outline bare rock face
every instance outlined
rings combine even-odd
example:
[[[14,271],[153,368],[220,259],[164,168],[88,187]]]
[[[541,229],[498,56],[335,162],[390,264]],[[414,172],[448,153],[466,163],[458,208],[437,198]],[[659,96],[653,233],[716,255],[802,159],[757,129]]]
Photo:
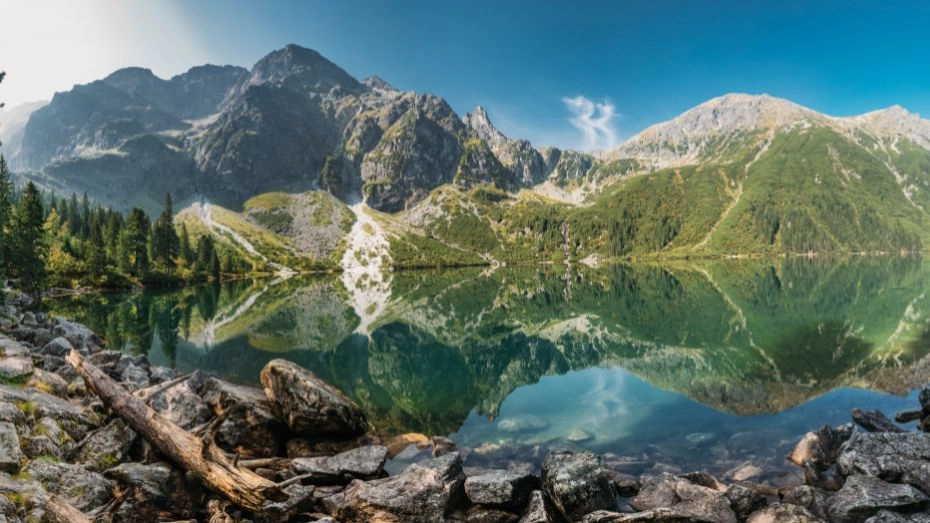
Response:
[[[586,514],[599,510],[614,510],[618,509],[614,489],[609,476],[604,468],[601,457],[589,452],[579,452],[566,451],[551,453],[545,460],[542,466],[542,483],[544,491],[549,495],[555,506],[564,517],[572,521],[580,519]]]
[[[331,505],[337,519],[346,523],[389,522],[427,523],[443,521],[454,511],[465,506],[466,502],[463,485],[465,478],[462,468],[462,460],[459,454],[452,453],[421,464],[413,464],[396,477],[364,482],[356,481],[349,485],[343,493],[331,497],[327,502]]]
[[[925,508],[929,499],[926,495],[910,485],[906,485],[889,483],[875,477],[860,475],[854,475],[847,478],[843,487],[830,498],[827,506],[830,519],[842,523],[849,523],[858,522],[877,514],[884,509],[909,512]]]
[[[348,436],[362,434],[368,430],[367,419],[359,407],[341,392],[325,382],[309,371],[289,361],[277,359],[267,363],[261,374],[261,382],[272,407],[294,433],[307,436]]]

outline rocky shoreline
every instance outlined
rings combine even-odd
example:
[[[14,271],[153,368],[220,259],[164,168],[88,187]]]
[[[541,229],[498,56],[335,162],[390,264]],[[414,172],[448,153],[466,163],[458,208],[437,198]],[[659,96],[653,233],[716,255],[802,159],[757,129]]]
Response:
[[[803,483],[778,487],[744,481],[722,482],[708,473],[629,475],[622,460],[581,451],[554,450],[542,459],[541,467],[513,460],[498,468],[485,468],[450,441],[411,433],[383,441],[371,433],[365,414],[347,397],[306,370],[284,360],[272,360],[262,371],[262,389],[240,386],[197,372],[180,376],[175,370],[151,365],[146,357],[107,350],[99,337],[81,324],[24,310],[22,298],[0,308],[0,521],[247,521],[540,523],[545,522],[771,522],[792,521],[883,522],[930,522],[930,433],[904,432],[877,412],[853,412],[857,426],[825,427],[805,435],[789,456],[803,474]],[[262,488],[237,499],[235,484],[225,491],[220,481],[196,469],[201,463],[222,465],[220,473],[239,474]],[[125,404],[99,391],[87,369],[99,369],[103,381],[117,383],[116,393],[131,395],[147,414],[137,419],[126,415]],[[200,454],[193,457],[194,466],[164,449],[173,436],[195,442]],[[899,421],[918,421],[921,429],[930,428],[930,390],[920,394],[921,410],[901,414]],[[412,456],[415,462],[393,475],[385,471],[386,462],[400,453]],[[146,434],[144,425],[155,419],[162,433]]]

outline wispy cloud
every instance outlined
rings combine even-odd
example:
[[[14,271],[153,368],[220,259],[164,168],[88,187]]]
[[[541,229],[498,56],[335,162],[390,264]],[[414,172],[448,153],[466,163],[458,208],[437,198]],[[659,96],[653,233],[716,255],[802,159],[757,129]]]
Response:
[[[610,149],[618,143],[617,132],[613,124],[613,120],[617,115],[614,105],[608,101],[600,102],[595,102],[582,95],[572,97],[563,97],[562,101],[574,117],[569,119],[573,126],[582,132],[582,139],[579,146],[581,150],[590,151]]]

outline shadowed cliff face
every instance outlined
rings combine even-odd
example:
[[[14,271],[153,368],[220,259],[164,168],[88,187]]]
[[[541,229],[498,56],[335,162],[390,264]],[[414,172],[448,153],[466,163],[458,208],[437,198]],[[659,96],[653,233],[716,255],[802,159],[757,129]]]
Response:
[[[930,351],[930,265],[918,258],[859,258],[826,260],[789,259],[771,263],[741,261],[667,266],[619,265],[592,271],[563,268],[395,272],[389,304],[364,335],[355,333],[359,315],[347,303],[347,293],[337,278],[245,282],[177,291],[94,297],[48,303],[52,310],[79,318],[102,332],[111,345],[144,352],[184,368],[199,368],[243,382],[256,382],[259,370],[271,358],[283,356],[306,366],[356,399],[384,432],[421,431],[437,434],[451,434],[472,412],[494,419],[513,391],[524,386],[547,387],[540,379],[598,366],[620,367],[654,387],[677,393],[719,411],[740,415],[781,412],[838,388],[857,387],[903,394],[930,379],[926,356]]]

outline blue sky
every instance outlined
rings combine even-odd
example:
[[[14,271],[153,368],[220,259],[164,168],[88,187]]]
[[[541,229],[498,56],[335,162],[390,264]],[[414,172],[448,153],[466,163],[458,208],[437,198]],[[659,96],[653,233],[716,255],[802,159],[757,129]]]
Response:
[[[141,1],[0,0],[0,68],[8,71],[8,79],[0,87],[0,100],[19,104],[100,77],[120,66],[143,65],[166,77],[205,62],[250,66],[268,52],[292,42],[315,49],[360,79],[375,73],[399,88],[443,95],[460,114],[479,104],[486,107],[493,121],[508,135],[530,138],[535,144],[568,147],[604,147],[711,98],[729,92],[770,93],[832,115],[852,115],[896,104],[930,116],[930,36],[930,4],[921,2],[809,1],[611,1],[559,2],[544,0],[446,2],[383,1],[185,0]],[[589,127],[587,137],[572,121]]]

